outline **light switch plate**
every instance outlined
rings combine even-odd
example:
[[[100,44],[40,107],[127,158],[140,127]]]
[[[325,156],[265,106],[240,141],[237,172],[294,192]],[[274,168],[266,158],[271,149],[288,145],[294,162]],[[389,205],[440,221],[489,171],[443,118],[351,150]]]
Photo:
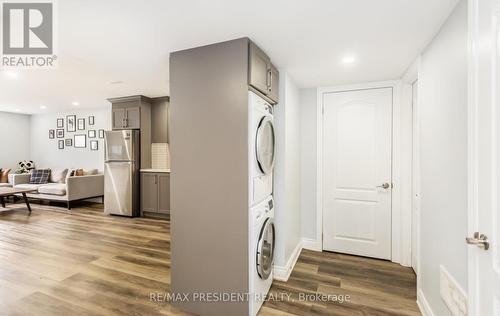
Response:
[[[467,296],[465,292],[458,283],[452,276],[444,267],[445,266],[440,265],[440,293],[441,297],[447,306],[453,316],[467,316]]]

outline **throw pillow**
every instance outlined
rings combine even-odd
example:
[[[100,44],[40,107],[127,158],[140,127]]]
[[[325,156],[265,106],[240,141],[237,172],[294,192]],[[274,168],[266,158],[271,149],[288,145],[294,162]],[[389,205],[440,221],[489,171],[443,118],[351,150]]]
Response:
[[[50,169],[35,169],[31,171],[30,180],[30,184],[44,184],[48,183],[51,171]]]
[[[52,169],[50,175],[50,182],[55,183],[65,183],[67,172],[68,174],[68,169]]]
[[[84,170],[84,175],[96,175],[98,174],[98,170],[96,169],[91,169],[89,170]]]
[[[0,183],[8,183],[8,176],[11,169],[0,169]]]
[[[83,176],[84,174],[83,169],[76,169],[74,176]]]

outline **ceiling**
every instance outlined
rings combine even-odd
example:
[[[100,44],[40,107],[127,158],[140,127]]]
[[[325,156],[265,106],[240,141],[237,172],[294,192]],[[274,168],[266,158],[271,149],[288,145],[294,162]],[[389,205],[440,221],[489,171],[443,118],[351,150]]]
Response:
[[[28,70],[13,72],[0,72],[0,111],[32,113],[66,110],[78,107],[98,107],[108,105],[106,98],[138,94],[154,97],[168,94],[168,57],[170,52],[240,37],[248,36],[267,52],[280,70],[288,73],[301,88],[394,79],[399,78],[406,69],[432,38],[459,0],[263,0],[246,1],[240,0],[147,0],[65,0],[57,2],[58,59],[59,68],[51,70]],[[341,62],[346,56],[355,62],[347,64]]]

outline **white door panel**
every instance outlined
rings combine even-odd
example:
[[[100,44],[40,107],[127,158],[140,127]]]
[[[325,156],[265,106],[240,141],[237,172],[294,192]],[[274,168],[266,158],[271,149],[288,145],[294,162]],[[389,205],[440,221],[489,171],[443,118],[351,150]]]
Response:
[[[500,315],[500,152],[500,0],[471,0],[469,27],[471,53],[469,63],[471,72],[469,93],[471,97],[469,106],[469,218],[468,237],[474,237],[475,231],[488,237],[489,249],[485,249],[484,245],[469,245],[468,255],[469,280],[468,284],[469,294],[469,315],[474,316]]]
[[[375,89],[330,93],[324,95],[323,150],[324,191],[323,212],[323,248],[327,250],[386,259],[391,259],[391,188],[376,187],[391,182],[391,152],[392,88]]]

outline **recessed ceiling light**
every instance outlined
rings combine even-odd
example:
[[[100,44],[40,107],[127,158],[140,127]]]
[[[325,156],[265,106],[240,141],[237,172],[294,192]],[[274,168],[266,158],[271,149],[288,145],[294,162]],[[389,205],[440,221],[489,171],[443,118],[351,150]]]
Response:
[[[41,104],[40,109],[45,110],[43,109],[47,109],[47,106],[43,105],[42,106]]]
[[[22,110],[18,109],[15,109],[15,112],[20,112]]]
[[[79,106],[80,104],[81,103],[74,101],[76,102],[72,102],[72,105],[75,106]]]
[[[344,56],[341,61],[342,61],[343,64],[353,64],[356,60],[357,59],[353,56]]]
[[[123,84],[124,82],[120,80],[116,81],[113,81],[109,83],[111,84],[115,84],[113,85],[119,84]]]

